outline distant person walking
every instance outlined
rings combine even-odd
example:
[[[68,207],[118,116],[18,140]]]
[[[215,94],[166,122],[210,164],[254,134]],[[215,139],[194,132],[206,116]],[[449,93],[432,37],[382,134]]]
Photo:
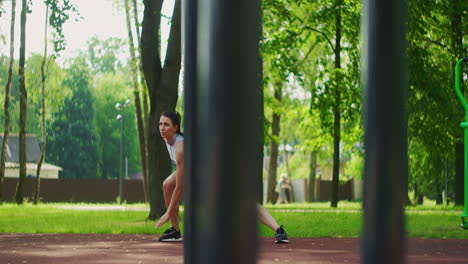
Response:
[[[277,205],[281,203],[286,203],[286,204],[290,202],[291,186],[289,183],[289,180],[287,174],[282,174],[278,183],[275,190],[278,194],[278,198],[276,204]]]
[[[161,136],[165,141],[172,162],[175,167],[174,172],[166,178],[163,184],[164,197],[167,210],[165,214],[155,223],[155,228],[159,228],[165,223],[169,221],[172,226],[161,235],[160,241],[182,241],[179,225],[179,203],[182,197],[183,175],[183,143],[184,141],[183,134],[180,130],[180,115],[176,112],[165,112],[160,115],[159,128]],[[275,233],[276,243],[288,243],[289,241],[283,226],[279,226],[276,221],[263,206],[257,203],[257,216],[260,222],[272,229]]]

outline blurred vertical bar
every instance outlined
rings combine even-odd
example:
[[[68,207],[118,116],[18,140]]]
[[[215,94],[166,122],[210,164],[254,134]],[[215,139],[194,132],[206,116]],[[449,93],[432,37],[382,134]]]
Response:
[[[185,146],[185,180],[184,185],[186,202],[185,215],[185,263],[207,264],[230,263],[255,264],[257,241],[256,202],[257,178],[259,133],[257,93],[260,85],[259,48],[260,0],[199,0],[184,2],[184,46],[185,124],[186,137]]]
[[[194,208],[198,201],[196,188],[201,188],[201,185],[197,185],[197,181],[194,177],[194,164],[196,161],[195,156],[191,154],[196,147],[196,143],[194,139],[197,132],[196,125],[196,109],[197,105],[196,88],[196,70],[197,58],[196,54],[197,46],[197,35],[196,31],[197,23],[197,10],[198,0],[182,0],[182,39],[183,63],[184,71],[183,76],[184,98],[184,189],[184,257],[184,263],[195,263],[196,246],[195,241],[196,222]]]
[[[258,130],[257,139],[256,166],[257,166],[255,174],[255,183],[257,187],[256,191],[257,201],[258,203],[263,204],[263,175],[264,133],[264,106],[263,79],[263,60],[259,52],[256,55],[256,65],[259,69],[256,69],[258,76],[256,80],[258,82],[255,88],[255,92],[253,94],[257,103],[255,104],[256,122],[256,129]],[[259,16],[255,26],[257,30],[256,37],[259,44],[262,37],[262,13],[260,8],[257,12]]]
[[[407,155],[407,122],[405,106],[406,102],[407,81],[406,74],[406,1],[400,0],[391,1],[383,0],[366,0],[362,31],[364,35],[363,42],[363,75],[365,98],[365,161],[364,184],[364,221],[362,239],[362,263],[405,263],[406,243],[404,235],[404,216],[403,212],[404,198],[407,193],[408,160]]]

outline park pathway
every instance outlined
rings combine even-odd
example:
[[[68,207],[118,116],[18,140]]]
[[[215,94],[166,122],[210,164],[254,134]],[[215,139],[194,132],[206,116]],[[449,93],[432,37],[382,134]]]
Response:
[[[158,236],[154,235],[68,234],[35,234],[13,233],[0,233],[0,264],[62,264],[102,263],[109,264],[148,264],[183,263],[183,243],[162,243],[157,241]],[[359,263],[359,239],[355,238],[291,238],[291,244],[274,244],[271,237],[259,238],[259,250],[257,263],[261,264],[284,263],[298,264],[309,263],[333,264],[338,263]],[[408,264],[438,264],[442,263],[461,264],[468,264],[468,240],[458,239],[408,239]]]

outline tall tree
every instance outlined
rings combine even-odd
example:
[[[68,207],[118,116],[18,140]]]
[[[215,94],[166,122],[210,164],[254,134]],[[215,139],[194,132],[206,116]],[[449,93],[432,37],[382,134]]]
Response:
[[[275,188],[276,184],[278,161],[278,151],[281,127],[281,117],[285,111],[282,102],[284,88],[290,77],[299,75],[297,66],[298,56],[298,46],[302,39],[294,25],[293,7],[290,3],[277,1],[263,1],[263,24],[262,49],[264,76],[265,104],[268,108],[266,114],[271,111],[271,120],[266,124],[271,127],[271,131],[267,139],[269,142],[269,161],[268,170],[267,201],[271,202],[275,202]]]
[[[83,57],[74,58],[67,71],[67,76],[62,85],[72,89],[72,95],[66,98],[63,106],[59,112],[54,114],[54,121],[49,128],[47,144],[48,154],[48,159],[63,168],[62,175],[65,178],[95,178],[98,174],[98,161],[97,138],[95,120],[95,113],[92,94],[90,88],[90,70]]]
[[[40,183],[41,171],[42,165],[44,161],[46,152],[46,133],[45,128],[46,130],[45,101],[45,93],[46,71],[46,64],[48,55],[47,54],[47,40],[49,8],[47,1],[46,2],[45,24],[44,27],[44,44],[43,59],[41,65],[41,153],[40,158],[37,164],[36,175],[36,179],[34,192],[33,199],[33,203],[37,205],[40,191]]]
[[[141,42],[141,52],[143,69],[145,78],[149,92],[150,104],[150,109],[148,133],[148,162],[149,190],[150,208],[149,219],[155,219],[160,216],[165,212],[165,206],[163,198],[162,186],[163,178],[170,174],[170,163],[166,148],[158,130],[159,117],[162,112],[175,109],[178,96],[178,84],[181,65],[181,30],[180,25],[181,13],[180,0],[175,0],[175,4],[173,14],[164,66],[161,65],[161,56],[159,48],[159,35],[161,16],[162,0],[144,0],[145,7],[143,20]]]
[[[276,199],[275,195],[277,174],[278,160],[278,153],[280,130],[280,126],[281,116],[279,111],[273,111],[272,115],[271,124],[271,133],[269,149],[269,157],[268,173],[267,198],[267,202],[275,203]],[[280,82],[275,84],[274,88],[274,99],[277,104],[281,104],[282,96],[282,87],[283,83]]]
[[[335,29],[334,61],[335,73],[334,79],[335,83],[334,91],[333,95],[334,99],[333,112],[334,117],[333,134],[333,163],[332,186],[332,194],[331,207],[337,207],[338,201],[339,172],[340,162],[340,153],[341,131],[341,99],[343,94],[341,84],[341,50],[342,46],[341,42],[342,28],[342,16],[341,9],[343,4],[343,0],[337,0],[336,2]]]
[[[314,92],[316,87],[315,83],[319,68],[316,62],[316,60],[324,50],[324,44],[322,44],[317,40],[318,38],[314,33],[307,30],[301,34],[305,34],[305,40],[301,47],[301,52],[299,69],[303,75],[302,82],[304,89],[310,96],[307,101],[309,105],[304,105],[304,109],[300,112],[300,116],[304,117],[299,123],[302,129],[299,132],[297,136],[301,142],[302,147],[309,153],[308,197],[309,202],[315,201],[315,184],[317,176],[318,160],[318,156],[320,153],[321,146],[331,141],[325,138],[327,134],[323,133],[320,133],[320,126],[319,119],[312,114],[311,107],[312,97],[315,97]],[[311,11],[307,9],[301,9],[302,12],[306,14]],[[304,15],[297,14],[302,17]]]
[[[342,138],[343,122],[353,123],[359,120],[360,99],[359,80],[359,57],[358,53],[359,37],[359,22],[361,6],[359,1],[329,0],[317,1],[319,8],[316,13],[304,20],[304,28],[317,33],[319,41],[327,44],[325,52],[318,62],[324,67],[319,74],[318,83],[312,103],[312,109],[319,112],[324,130],[333,135],[333,165],[332,180],[333,184],[331,206],[336,207],[338,203],[338,193],[340,162],[340,145]],[[344,65],[342,58],[344,53],[349,62]],[[329,56],[333,56],[333,63],[329,63]],[[352,124],[345,127],[354,127]]]
[[[10,91],[12,84],[12,74],[14,58],[14,43],[15,27],[16,5],[16,0],[11,0],[11,9],[10,32],[10,58],[9,62],[8,71],[7,83],[5,87],[4,117],[5,118],[3,139],[1,152],[0,157],[0,205],[3,200],[3,195],[2,191],[3,187],[3,181],[5,174],[6,151],[6,147],[8,143],[8,138],[10,130],[10,109],[9,111],[10,103]]]
[[[147,174],[147,163],[146,142],[144,130],[144,123],[140,99],[140,91],[138,83],[138,73],[137,62],[135,52],[135,47],[132,30],[131,23],[131,18],[130,11],[129,0],[125,0],[125,6],[126,22],[129,41],[129,51],[131,56],[130,61],[131,68],[132,74],[132,82],[134,89],[133,96],[134,94],[134,102],[136,110],[136,117],[137,121],[138,135],[140,150],[140,156],[142,171],[142,179],[144,194],[145,201],[148,201]]]
[[[71,4],[69,0],[63,0],[59,1],[53,0],[44,0],[46,10],[45,14],[44,35],[44,46],[43,57],[40,70],[41,76],[41,151],[41,155],[37,165],[36,176],[36,181],[33,200],[34,204],[37,204],[40,191],[40,182],[41,170],[46,154],[46,81],[48,69],[48,62],[58,55],[59,52],[65,49],[66,43],[63,32],[62,31],[63,25],[69,18],[69,11],[77,12],[76,5]],[[54,54],[50,59],[48,56],[48,34],[49,20],[51,25],[55,29],[54,50]],[[49,18],[49,10],[51,10],[50,20]]]
[[[19,76],[20,98],[20,122],[19,145],[19,162],[20,164],[19,177],[16,189],[15,199],[17,204],[23,204],[23,190],[24,180],[26,176],[26,145],[25,140],[26,140],[27,98],[27,92],[25,82],[25,63],[26,29],[26,23],[27,13],[29,12],[27,0],[22,0],[22,6],[20,18],[21,22],[20,46],[19,59]]]
[[[149,115],[148,88],[146,83],[142,64],[141,53],[141,34],[140,32],[141,24],[139,20],[138,4],[136,0],[132,0],[133,13],[135,32],[136,32],[136,36],[138,40],[137,45],[138,43],[138,64],[140,84],[140,88],[141,101],[140,99],[141,104],[143,124],[143,129],[145,153],[144,157],[146,164],[148,164],[148,139]],[[148,190],[149,181],[148,176],[148,165],[145,166],[145,171],[146,179],[147,185],[146,189]]]
[[[138,18],[138,5],[136,0],[132,0],[133,4],[134,18],[134,23],[137,39],[138,37],[138,61],[141,92],[142,112],[142,116],[144,128],[145,143],[146,151],[145,149],[146,155],[146,161],[148,164],[148,143],[147,134],[149,123],[149,111],[148,92],[148,88],[145,80],[141,56],[141,35],[140,30],[141,24]],[[148,170],[145,174],[148,175]]]
[[[283,83],[283,96],[280,104],[266,93],[266,105],[271,106],[273,113],[282,115],[280,126],[288,129],[281,129],[278,140],[292,144],[301,143],[296,149],[299,153],[310,152],[309,180],[311,188],[309,193],[313,196],[315,174],[318,150],[324,143],[324,133],[320,133],[318,117],[309,112],[309,99],[314,96],[319,65],[316,60],[325,52],[324,45],[319,41],[321,37],[316,32],[311,30],[307,19],[320,8],[315,2],[293,1],[263,1],[264,19],[263,27],[264,29],[263,52],[266,64],[272,60],[274,67],[265,67],[266,82],[270,82],[273,74],[279,75],[278,80]],[[269,165],[269,183],[275,179],[273,171]],[[273,191],[273,184],[268,187],[268,191],[271,197]],[[301,94],[303,98],[298,100],[297,94]],[[273,128],[273,122],[267,124]],[[274,153],[270,147],[270,154]]]
[[[286,85],[295,74],[295,81],[302,85],[308,85],[312,91],[311,118],[320,116],[322,123],[322,129],[333,136],[334,184],[337,190],[339,176],[341,135],[342,131],[355,126],[349,124],[343,127],[343,123],[355,123],[359,120],[358,115],[360,107],[359,76],[359,63],[358,45],[360,6],[359,1],[349,1],[326,0],[316,2],[294,1],[264,1],[265,18],[263,30],[271,33],[264,37],[264,55],[271,54],[274,67],[266,68],[266,81],[281,81]],[[318,48],[323,52],[314,55],[316,56],[314,71],[302,69],[305,65],[301,60],[307,57]],[[337,200],[337,193],[336,191],[332,202],[332,206],[336,206]],[[273,186],[269,185],[267,192],[271,193]],[[274,180],[275,176],[269,175],[269,181]],[[342,63],[342,56],[346,59],[346,63]],[[268,55],[265,60],[268,67]],[[347,96],[342,96],[345,90]],[[269,99],[265,102],[273,101],[277,101]],[[275,153],[270,148],[270,153]],[[333,57],[333,63],[329,59]],[[318,72],[318,76],[312,75]],[[272,78],[272,72],[276,77]],[[275,109],[276,113],[282,113]],[[316,115],[317,111],[321,115]]]

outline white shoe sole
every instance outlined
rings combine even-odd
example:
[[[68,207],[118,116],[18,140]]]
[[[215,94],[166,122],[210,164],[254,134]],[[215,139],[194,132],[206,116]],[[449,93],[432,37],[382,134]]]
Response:
[[[183,241],[183,240],[182,238],[174,239],[176,238],[172,238],[168,239],[158,240],[161,242],[174,242]]]

